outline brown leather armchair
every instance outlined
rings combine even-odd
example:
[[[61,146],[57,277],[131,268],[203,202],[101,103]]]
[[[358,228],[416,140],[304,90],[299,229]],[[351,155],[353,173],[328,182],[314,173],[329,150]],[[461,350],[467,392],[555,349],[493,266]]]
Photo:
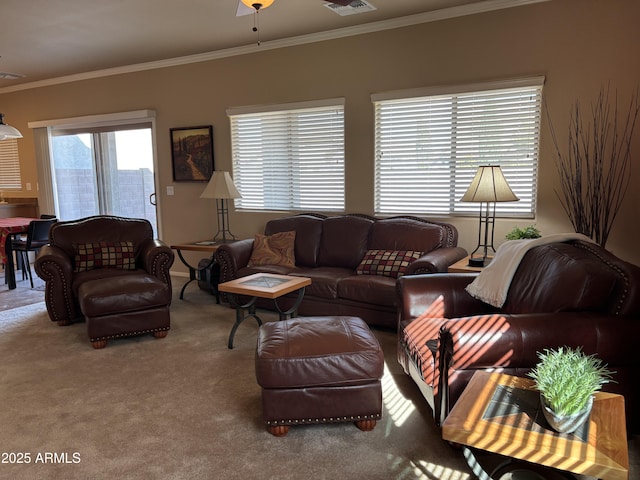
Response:
[[[471,296],[465,289],[478,274],[440,274],[400,277],[397,286],[399,309],[398,361],[419,386],[430,405],[437,423],[442,423],[476,370],[491,370],[524,377],[538,362],[537,352],[561,346],[582,347],[587,354],[595,354],[613,370],[615,383],[606,384],[603,390],[624,395],[629,432],[640,432],[640,413],[637,406],[640,402],[640,356],[637,351],[640,334],[640,268],[623,261],[595,244],[578,241],[537,246],[527,252],[514,275],[505,304],[500,308],[493,307]]]
[[[171,280],[169,271],[174,259],[173,251],[160,240],[154,239],[151,225],[147,220],[107,216],[95,216],[78,220],[59,222],[53,225],[49,233],[50,243],[42,248],[35,262],[36,273],[45,281],[45,301],[50,319],[63,326],[84,319],[88,322],[89,338],[97,349],[106,345],[106,339],[142,333],[151,333],[158,337],[165,336],[169,328],[169,308],[172,296]]]

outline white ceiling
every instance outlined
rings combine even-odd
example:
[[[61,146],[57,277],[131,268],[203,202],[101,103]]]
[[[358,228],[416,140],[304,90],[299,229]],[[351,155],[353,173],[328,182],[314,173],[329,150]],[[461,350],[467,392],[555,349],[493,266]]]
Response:
[[[347,16],[340,16],[324,6],[327,2],[323,0],[277,0],[268,8],[260,11],[259,18],[261,47],[257,46],[258,35],[252,31],[254,24],[254,15],[236,16],[239,0],[0,0],[0,72],[26,75],[18,79],[0,79],[0,92],[56,82],[50,80],[91,72],[96,76],[102,71],[127,66],[163,61],[190,56],[224,52],[228,55],[275,47],[278,43],[300,41],[300,36],[311,35],[309,40],[343,36],[455,16],[521,5],[545,0],[367,0],[378,10]]]

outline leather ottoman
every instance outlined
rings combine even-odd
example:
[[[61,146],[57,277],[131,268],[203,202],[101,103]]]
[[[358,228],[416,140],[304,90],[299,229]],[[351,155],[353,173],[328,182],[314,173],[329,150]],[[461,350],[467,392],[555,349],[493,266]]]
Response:
[[[255,361],[256,379],[262,390],[263,417],[269,432],[276,436],[286,436],[290,425],[336,422],[353,422],[362,430],[372,430],[381,417],[382,409],[381,379],[383,374],[384,360],[383,353],[377,340],[363,320],[356,317],[336,316],[332,317],[308,317],[265,323],[259,328]]]
[[[81,310],[86,320],[89,338],[94,348],[105,348],[108,339],[150,333],[157,338],[165,338],[170,328],[170,317],[169,306],[171,302],[171,290],[167,285],[151,275],[141,274],[133,274],[110,278],[106,281],[102,279],[86,281],[79,287],[78,298]]]

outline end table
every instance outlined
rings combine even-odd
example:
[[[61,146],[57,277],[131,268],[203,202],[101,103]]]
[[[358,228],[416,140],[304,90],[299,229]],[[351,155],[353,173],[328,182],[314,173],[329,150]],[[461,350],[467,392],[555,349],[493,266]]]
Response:
[[[207,268],[218,267],[215,258],[215,253],[220,245],[225,244],[234,243],[236,240],[218,241],[207,240],[190,243],[171,245],[171,248],[177,251],[178,256],[183,264],[189,269],[189,279],[182,287],[179,298],[182,300],[184,299],[184,292],[187,286],[194,280],[201,280],[203,273]],[[195,267],[188,263],[181,251],[186,251],[205,252],[211,254],[209,263],[201,267]],[[220,304],[219,293],[216,285],[215,288],[216,303]]]
[[[531,379],[477,370],[441,427],[443,439],[467,446],[463,449],[469,465],[481,480],[497,478],[518,466],[533,470],[539,465],[562,471],[591,476],[605,480],[628,480],[629,463],[624,404],[624,396],[605,392],[597,392],[589,421],[573,434],[561,434],[551,430],[539,409],[539,395]],[[486,473],[477,461],[474,452],[475,448],[497,454],[509,459],[490,474]]]
[[[462,259],[448,267],[448,273],[478,273],[482,271],[485,267],[475,267],[469,265],[469,260],[470,256],[466,256],[466,257]],[[489,259],[488,265],[493,257],[488,257]]]

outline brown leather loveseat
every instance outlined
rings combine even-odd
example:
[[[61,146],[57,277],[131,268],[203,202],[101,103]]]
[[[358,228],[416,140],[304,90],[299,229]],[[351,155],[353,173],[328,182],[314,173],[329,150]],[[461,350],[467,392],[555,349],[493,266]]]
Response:
[[[537,352],[562,346],[581,347],[585,353],[598,355],[615,372],[614,383],[605,384],[603,390],[624,395],[628,427],[631,432],[640,432],[640,413],[637,407],[640,402],[640,356],[637,351],[640,334],[640,268],[623,261],[596,244],[581,240],[537,246],[526,253],[515,273],[505,302],[501,308],[493,307],[471,296],[465,289],[475,278],[477,274],[451,274],[405,277],[398,280],[399,314],[398,359],[404,369],[418,385],[432,408],[437,424],[442,422],[475,372],[479,370],[491,370],[524,377],[538,362]]]
[[[329,217],[317,214],[308,213],[271,220],[265,226],[265,236],[272,236],[286,232],[295,232],[292,264],[262,264],[249,266],[254,250],[254,239],[242,240],[232,244],[220,245],[215,255],[220,266],[220,281],[224,282],[259,272],[305,276],[313,279],[298,310],[301,315],[341,315],[361,317],[368,324],[395,328],[397,320],[395,286],[398,272],[391,264],[399,265],[408,259],[404,275],[423,273],[446,272],[449,266],[465,256],[467,251],[457,246],[457,230],[450,224],[429,221],[414,217],[395,217],[379,219],[363,215],[351,214]],[[264,302],[258,305],[273,309],[273,302]],[[386,254],[395,255],[396,262],[380,256]],[[387,267],[392,270],[380,275],[381,269]]]
[[[174,259],[173,251],[161,241],[154,238],[151,225],[147,220],[109,216],[95,216],[78,220],[55,223],[50,230],[50,244],[42,247],[34,265],[38,274],[45,282],[45,300],[50,319],[63,326],[81,320],[87,320],[90,339],[96,348],[104,347],[107,339],[143,333],[151,333],[158,337],[164,336],[169,329],[169,308],[172,297],[171,279],[169,271]]]

